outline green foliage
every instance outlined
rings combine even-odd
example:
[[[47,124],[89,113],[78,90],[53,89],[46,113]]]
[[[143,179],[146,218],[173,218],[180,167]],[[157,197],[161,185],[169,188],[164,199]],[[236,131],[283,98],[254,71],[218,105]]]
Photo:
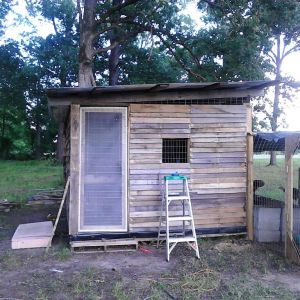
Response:
[[[53,165],[52,161],[45,160],[41,161],[0,161],[0,199],[7,199],[13,201],[17,201],[24,202],[29,197],[37,193],[35,189],[57,188],[63,185],[62,169],[62,165]]]

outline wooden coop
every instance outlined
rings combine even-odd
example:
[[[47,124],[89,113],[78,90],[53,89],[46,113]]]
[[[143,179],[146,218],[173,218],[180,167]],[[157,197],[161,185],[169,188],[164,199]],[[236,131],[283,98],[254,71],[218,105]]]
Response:
[[[249,135],[252,131],[250,99],[262,95],[264,88],[274,83],[270,81],[250,81],[246,82],[145,84],[141,85],[82,88],[54,88],[47,91],[49,105],[57,121],[63,128],[65,142],[64,165],[65,177],[70,176],[70,192],[67,208],[70,240],[113,239],[152,239],[157,237],[161,200],[160,177],[175,172],[188,176],[192,201],[194,218],[197,234],[208,235],[242,234],[247,232],[247,191],[251,196],[251,183],[248,179],[247,163],[252,154],[252,145],[247,145]]]

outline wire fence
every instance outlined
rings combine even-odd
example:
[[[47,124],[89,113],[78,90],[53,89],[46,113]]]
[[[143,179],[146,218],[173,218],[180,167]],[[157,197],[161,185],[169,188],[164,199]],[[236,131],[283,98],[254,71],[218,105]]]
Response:
[[[278,151],[285,148],[276,143],[272,146],[269,141],[261,140],[257,140],[255,146],[255,150],[253,159],[254,165],[253,171],[254,171],[253,193],[254,199],[254,239],[258,242],[263,243],[273,251],[283,255],[285,248],[285,236],[286,232],[285,225],[285,193],[286,189],[285,184],[286,175],[285,168],[285,151]],[[293,226],[293,236],[297,246],[300,250],[300,195],[299,191],[300,183],[299,179],[300,165],[300,153],[298,149],[293,156]],[[265,149],[272,149],[272,151],[265,151]]]

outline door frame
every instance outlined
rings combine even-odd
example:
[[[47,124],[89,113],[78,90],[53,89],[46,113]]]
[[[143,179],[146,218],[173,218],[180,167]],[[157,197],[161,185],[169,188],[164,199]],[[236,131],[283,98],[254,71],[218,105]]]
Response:
[[[80,107],[80,124],[79,147],[80,151],[79,160],[79,193],[78,216],[78,233],[91,232],[128,232],[128,191],[127,187],[128,183],[128,158],[127,154],[128,144],[128,135],[127,131],[128,125],[128,113],[127,107]],[[81,178],[84,160],[82,156],[83,156],[82,146],[83,130],[85,130],[85,118],[84,116],[86,112],[118,112],[122,113],[122,183],[122,193],[123,197],[122,202],[123,207],[122,210],[122,226],[115,228],[112,226],[89,226],[89,228],[81,228],[81,207],[82,189]]]

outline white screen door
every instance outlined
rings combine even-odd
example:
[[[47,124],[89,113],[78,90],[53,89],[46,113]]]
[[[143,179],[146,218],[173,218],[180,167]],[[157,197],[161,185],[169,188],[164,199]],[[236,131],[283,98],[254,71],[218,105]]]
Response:
[[[80,194],[79,231],[127,231],[127,122],[127,108],[81,108],[81,138],[80,185]]]

